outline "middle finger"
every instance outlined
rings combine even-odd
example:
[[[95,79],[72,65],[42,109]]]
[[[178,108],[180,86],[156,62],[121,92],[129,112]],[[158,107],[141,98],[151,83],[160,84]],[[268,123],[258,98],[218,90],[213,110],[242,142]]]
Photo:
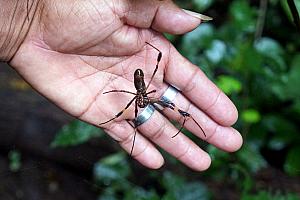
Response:
[[[200,170],[198,171],[206,170],[210,165],[211,161],[209,155],[199,147],[192,141],[189,138],[182,134],[179,135],[174,138],[172,138],[179,130],[168,121],[162,114],[157,111],[155,111],[148,121],[138,127],[139,131],[148,138],[161,147],[166,151],[188,166],[195,170]]]

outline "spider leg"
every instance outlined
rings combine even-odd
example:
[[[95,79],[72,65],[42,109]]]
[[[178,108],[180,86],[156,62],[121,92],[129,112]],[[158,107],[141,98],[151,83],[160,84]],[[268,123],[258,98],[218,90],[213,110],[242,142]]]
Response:
[[[152,81],[158,69],[158,66],[161,60],[162,56],[162,52],[157,48],[151,44],[147,42],[145,43],[149,45],[158,51],[160,53],[158,53],[156,66],[149,82],[146,88],[146,92],[148,88],[149,88],[150,84]]]
[[[107,91],[102,94],[104,94],[116,92],[125,93],[127,93],[135,95],[137,94],[129,91],[123,90],[109,90],[111,91]]]
[[[176,137],[182,130],[184,127],[184,125],[186,121],[186,117],[184,117],[184,120],[179,130],[176,134],[172,136],[172,138]]]
[[[155,91],[157,90],[153,90],[151,91],[146,93],[146,95],[153,93],[157,92]]]
[[[137,126],[134,122],[134,134],[133,143],[130,153],[130,157],[132,155],[135,143],[136,136],[137,132]],[[138,106],[136,102],[135,104],[135,119],[137,118],[138,110]]]
[[[124,111],[128,109],[129,107],[133,102],[136,98],[136,96],[131,100],[129,100],[131,101],[127,104],[125,108],[115,115],[116,116],[106,121],[99,124],[100,125],[106,124],[107,123],[121,116],[124,112]]]
[[[177,112],[183,117],[184,117],[184,120],[178,132],[173,136],[171,137],[173,138],[179,134],[182,130],[184,127],[184,125],[188,118],[192,119],[199,128],[200,128],[206,138],[206,135],[203,129],[198,122],[194,119],[192,115],[187,112],[184,111],[178,108],[173,102],[160,100],[159,99],[151,98],[150,101],[155,104],[155,103],[162,106],[162,107],[171,109]]]
[[[134,128],[134,133],[133,144],[130,152],[130,156],[132,156],[133,151],[135,142],[136,135],[137,133],[136,131],[138,126],[136,125],[134,121],[128,119],[126,120],[129,125],[133,128]],[[138,111],[138,107],[136,103],[135,105],[135,118],[137,118]],[[130,123],[131,121],[135,124],[134,125]]]

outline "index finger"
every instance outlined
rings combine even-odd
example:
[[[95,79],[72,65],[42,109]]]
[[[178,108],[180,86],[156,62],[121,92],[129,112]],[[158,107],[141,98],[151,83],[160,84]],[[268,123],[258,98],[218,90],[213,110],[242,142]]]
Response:
[[[169,53],[169,56],[164,78],[166,82],[176,87],[191,101],[198,107],[209,115],[213,119],[221,125],[226,126],[231,126],[236,122],[238,115],[237,109],[229,98],[200,70],[200,68],[193,64],[185,58],[171,45]]]

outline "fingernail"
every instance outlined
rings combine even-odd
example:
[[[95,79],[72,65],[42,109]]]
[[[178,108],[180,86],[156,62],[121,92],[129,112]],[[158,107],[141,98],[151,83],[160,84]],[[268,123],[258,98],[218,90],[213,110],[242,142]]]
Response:
[[[213,18],[202,14],[191,11],[190,10],[182,9],[184,12],[192,16],[200,19],[204,21],[208,21],[213,20]]]

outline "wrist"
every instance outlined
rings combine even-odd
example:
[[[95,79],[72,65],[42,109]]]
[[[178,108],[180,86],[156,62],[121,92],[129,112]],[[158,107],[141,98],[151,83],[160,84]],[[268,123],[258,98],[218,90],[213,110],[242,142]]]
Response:
[[[9,62],[7,61],[11,60],[24,40],[30,28],[32,22],[34,18],[37,13],[41,0],[21,0],[23,1],[15,0],[0,0],[0,6],[1,4],[0,13],[0,61]]]

